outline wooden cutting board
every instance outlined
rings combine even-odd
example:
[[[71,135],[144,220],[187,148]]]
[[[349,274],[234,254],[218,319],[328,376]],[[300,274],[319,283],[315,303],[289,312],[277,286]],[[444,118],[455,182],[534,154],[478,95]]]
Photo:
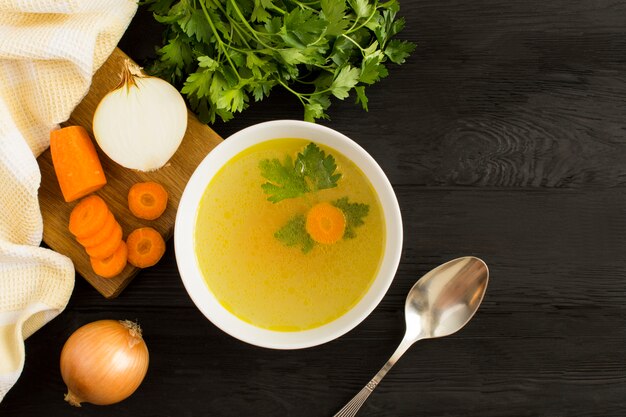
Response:
[[[199,163],[221,140],[219,135],[189,112],[187,131],[180,147],[166,166],[154,172],[144,173],[126,169],[111,160],[98,149],[99,154],[108,183],[97,192],[107,203],[122,227],[124,240],[131,231],[139,227],[150,226],[161,232],[166,240],[172,236],[177,208],[186,183]],[[65,204],[54,171],[49,150],[39,156],[38,161],[42,176],[39,198],[44,227],[43,240],[52,249],[67,256],[73,261],[76,271],[81,275],[103,295],[108,298],[116,297],[128,284],[139,270],[129,264],[119,276],[109,279],[102,278],[95,274],[91,268],[88,255],[68,231],[69,214],[78,201]],[[88,131],[93,139],[92,121],[95,110],[103,96],[119,84],[121,70],[128,56],[117,48],[94,76],[90,91],[63,125],[81,125]],[[164,214],[156,220],[150,221],[135,218],[128,209],[127,196],[130,187],[135,183],[150,180],[159,182],[169,191],[169,199],[168,206]]]

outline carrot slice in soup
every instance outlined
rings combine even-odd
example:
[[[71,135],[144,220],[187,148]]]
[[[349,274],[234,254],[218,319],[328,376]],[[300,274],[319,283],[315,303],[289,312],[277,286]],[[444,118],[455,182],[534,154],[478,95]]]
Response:
[[[323,202],[317,204],[310,209],[307,215],[306,222],[306,230],[314,241],[323,244],[331,244],[340,240],[343,236],[345,231],[346,221],[344,214],[340,209],[327,202]]]
[[[121,274],[127,263],[127,246],[124,241],[120,241],[118,247],[112,255],[103,259],[98,259],[91,257],[90,261],[92,268],[96,274],[104,278],[111,278]]]
[[[116,226],[117,222],[113,213],[109,211],[105,221],[101,229],[96,232],[92,235],[84,238],[77,238],[77,241],[84,247],[90,247],[95,246],[103,242],[106,238],[112,234]]]
[[[138,218],[149,220],[153,220],[161,216],[166,209],[168,198],[168,193],[162,185],[152,181],[134,184],[131,188],[128,195],[128,202],[130,211]]]
[[[101,243],[95,246],[85,248],[89,256],[96,259],[103,259],[108,257],[112,255],[118,247],[120,242],[122,239],[122,230],[121,226],[117,223],[111,235],[110,235]]]
[[[70,126],[62,129],[51,131],[50,136],[50,149],[55,172],[65,201],[70,202],[89,194],[106,185],[106,178],[94,145],[85,129],[80,126]]]
[[[128,254],[128,261],[133,265],[140,268],[145,268],[155,265],[161,258],[165,251],[165,243],[160,233],[151,227],[145,227],[134,230],[127,238]]]
[[[78,238],[86,238],[94,235],[103,227],[109,213],[108,207],[105,201],[100,197],[96,195],[92,195],[83,199],[75,206],[70,215],[69,224],[69,229],[72,234]]]

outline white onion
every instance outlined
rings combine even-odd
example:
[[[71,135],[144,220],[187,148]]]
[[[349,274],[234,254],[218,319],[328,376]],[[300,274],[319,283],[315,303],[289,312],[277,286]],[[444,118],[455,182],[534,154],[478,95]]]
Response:
[[[138,69],[131,68],[128,61],[123,72],[121,84],[102,99],[95,112],[93,122],[93,131],[97,142],[103,151],[114,161],[127,168],[143,171],[151,171],[163,167],[177,150],[184,136],[187,125],[187,108],[181,95],[174,87],[162,79],[141,74]]]

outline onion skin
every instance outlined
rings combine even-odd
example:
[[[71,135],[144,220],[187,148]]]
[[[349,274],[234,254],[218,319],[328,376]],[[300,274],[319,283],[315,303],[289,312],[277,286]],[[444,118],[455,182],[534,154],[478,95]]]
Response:
[[[60,365],[62,377],[68,389],[65,399],[72,405],[80,407],[82,402],[86,402],[98,405],[107,405],[119,402],[127,398],[139,387],[146,374],[149,361],[148,349],[141,335],[141,330],[137,324],[130,321],[102,320],[84,325],[73,333],[66,342],[61,353]]]

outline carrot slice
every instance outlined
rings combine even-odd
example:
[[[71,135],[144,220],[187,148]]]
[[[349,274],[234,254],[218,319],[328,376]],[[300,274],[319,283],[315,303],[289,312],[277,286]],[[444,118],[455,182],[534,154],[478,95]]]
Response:
[[[50,148],[54,169],[65,201],[70,202],[89,194],[106,185],[106,178],[95,148],[86,130],[80,126],[70,126],[62,129],[51,131],[50,136]]]
[[[340,209],[327,202],[323,202],[317,204],[310,209],[307,215],[306,222],[306,230],[314,241],[324,244],[331,244],[340,240],[343,236],[345,231],[346,221],[344,214]]]
[[[133,265],[140,268],[145,268],[155,265],[161,258],[165,251],[165,243],[160,233],[151,227],[145,227],[134,230],[127,238],[128,254],[128,261]]]
[[[99,259],[91,257],[90,261],[92,268],[96,274],[104,278],[111,278],[120,274],[127,264],[127,246],[124,241],[120,241],[118,247],[112,255],[103,259]]]
[[[141,183],[134,184],[131,188],[128,195],[128,202],[130,211],[138,218],[149,220],[153,220],[161,216],[166,209],[168,198],[168,193],[162,185],[155,182],[150,181]]]
[[[81,238],[77,238],[77,241],[84,247],[90,247],[95,246],[103,242],[108,237],[112,234],[116,226],[117,222],[113,213],[109,211],[105,221],[101,229],[96,232],[92,235],[87,237]]]
[[[120,242],[122,239],[122,229],[118,222],[114,229],[112,234],[107,237],[103,242],[95,246],[85,248],[89,256],[96,259],[103,259],[108,257],[112,255],[118,247]]]
[[[86,238],[92,236],[101,229],[106,221],[109,211],[107,204],[102,198],[96,195],[92,195],[83,199],[75,206],[70,215],[69,224],[69,229],[72,234],[79,238]]]

